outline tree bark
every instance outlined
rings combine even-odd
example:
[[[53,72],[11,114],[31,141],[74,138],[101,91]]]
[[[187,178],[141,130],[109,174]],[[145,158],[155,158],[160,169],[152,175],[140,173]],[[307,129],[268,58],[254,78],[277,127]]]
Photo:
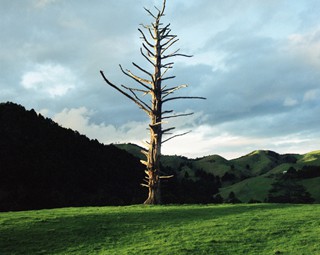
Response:
[[[148,155],[147,159],[148,161],[147,169],[148,181],[148,197],[144,204],[161,204],[161,191],[160,187],[161,183],[160,176],[160,158],[161,154],[162,134],[162,107],[161,68],[161,38],[159,32],[159,26],[160,16],[159,14],[154,25],[154,34],[153,32],[155,42],[153,55],[155,60],[154,67],[154,73],[152,79],[153,83],[152,84],[151,94],[152,98],[152,103],[150,117],[150,141]]]

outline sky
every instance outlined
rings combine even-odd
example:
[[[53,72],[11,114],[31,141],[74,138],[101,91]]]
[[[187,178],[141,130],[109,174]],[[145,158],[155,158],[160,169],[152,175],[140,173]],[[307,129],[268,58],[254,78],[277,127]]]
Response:
[[[177,134],[192,130],[189,134],[170,140],[162,145],[162,154],[181,155],[193,158],[217,154],[229,159],[239,157],[257,149],[271,150],[281,153],[305,153],[320,149],[320,18],[320,0],[223,0],[168,0],[163,24],[171,24],[172,33],[178,35],[179,41],[171,50],[181,48],[181,53],[192,54],[192,58],[177,57],[173,68],[168,75],[176,75],[175,79],[168,81],[168,86],[188,84],[187,88],[177,91],[176,96],[205,96],[207,100],[174,100],[166,106],[178,113],[194,112],[193,116],[171,119],[165,127],[175,126]],[[91,1],[67,0],[0,0],[0,102],[11,101],[22,105],[56,121],[59,125],[76,130],[92,139],[97,139],[104,144],[131,142],[142,146],[142,141],[148,140],[148,116],[133,103],[104,82],[99,72],[103,70],[106,76],[116,85],[138,86],[121,72],[119,64],[136,74],[141,75],[131,62],[152,70],[140,54],[141,40],[138,29],[142,24],[149,25],[153,20],[143,7],[155,11],[154,6],[162,7],[162,0],[95,0]]]

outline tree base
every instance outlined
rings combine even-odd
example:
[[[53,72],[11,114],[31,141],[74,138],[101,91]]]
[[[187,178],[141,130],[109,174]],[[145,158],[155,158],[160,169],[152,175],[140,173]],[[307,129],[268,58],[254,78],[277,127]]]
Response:
[[[159,187],[160,185],[158,184],[156,189],[154,189],[150,187],[149,188],[149,192],[147,200],[143,203],[146,205],[156,205],[161,204],[160,187]]]

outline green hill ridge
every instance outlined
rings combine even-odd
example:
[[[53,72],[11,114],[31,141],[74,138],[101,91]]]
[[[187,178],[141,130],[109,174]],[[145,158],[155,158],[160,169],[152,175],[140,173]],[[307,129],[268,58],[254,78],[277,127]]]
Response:
[[[218,155],[211,155],[199,158],[192,159],[181,156],[173,156],[163,155],[162,162],[163,166],[172,168],[178,177],[182,178],[186,175],[190,178],[194,177],[197,170],[203,170],[203,171],[220,177],[222,186],[219,190],[219,194],[226,200],[231,191],[243,202],[256,201],[265,201],[271,188],[273,183],[278,179],[285,175],[290,168],[296,170],[297,173],[295,178],[292,178],[296,184],[301,185],[309,192],[315,203],[320,203],[320,150],[311,152],[304,154],[281,154],[268,150],[256,150],[252,152],[236,159],[228,160]],[[139,151],[139,146],[132,144],[118,144],[117,147],[123,149],[136,156],[140,156]]]

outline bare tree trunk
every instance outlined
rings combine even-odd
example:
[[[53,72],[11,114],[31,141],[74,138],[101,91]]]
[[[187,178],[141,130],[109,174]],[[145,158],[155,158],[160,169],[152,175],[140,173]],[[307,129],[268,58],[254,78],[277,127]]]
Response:
[[[165,142],[175,137],[184,135],[188,132],[171,136],[163,141],[161,136],[170,134],[174,127],[163,130],[162,125],[163,119],[166,119],[190,115],[194,113],[178,114],[173,114],[173,110],[162,111],[162,105],[166,102],[179,99],[206,99],[202,97],[191,97],[187,96],[169,97],[176,91],[188,85],[181,85],[172,87],[162,86],[162,82],[176,77],[174,76],[164,77],[167,71],[173,67],[174,62],[161,63],[164,61],[176,56],[192,57],[188,55],[178,53],[179,49],[171,53],[166,54],[167,50],[178,41],[177,36],[171,34],[170,24],[164,26],[160,21],[164,14],[166,4],[166,0],[163,0],[163,5],[161,10],[156,7],[157,14],[152,13],[149,9],[144,9],[154,18],[154,22],[147,26],[142,26],[149,31],[149,40],[141,29],[138,29],[142,36],[141,38],[143,41],[140,51],[142,55],[154,69],[152,74],[145,69],[134,63],[132,64],[149,78],[142,78],[134,74],[129,70],[123,70],[120,64],[121,71],[140,85],[142,88],[127,87],[123,85],[120,87],[112,83],[107,79],[102,71],[100,72],[105,81],[112,87],[137,104],[141,109],[147,113],[150,119],[149,129],[150,133],[150,139],[147,150],[141,150],[146,157],[146,161],[140,160],[146,167],[146,176],[144,180],[147,184],[140,184],[148,188],[148,197],[143,204],[161,204],[161,179],[168,178],[172,176],[160,176],[160,167],[161,145]],[[143,93],[143,96],[147,95],[151,95],[151,105],[143,100],[136,94],[138,92]]]
[[[148,182],[148,197],[144,204],[161,204],[161,191],[160,186],[161,182],[160,175],[160,158],[161,154],[162,134],[162,102],[161,79],[161,44],[160,46],[161,39],[159,33],[159,19],[157,19],[154,25],[154,37],[155,35],[154,56],[155,60],[152,88],[152,111],[150,115],[150,141],[148,154],[147,158],[148,162],[147,168]]]

